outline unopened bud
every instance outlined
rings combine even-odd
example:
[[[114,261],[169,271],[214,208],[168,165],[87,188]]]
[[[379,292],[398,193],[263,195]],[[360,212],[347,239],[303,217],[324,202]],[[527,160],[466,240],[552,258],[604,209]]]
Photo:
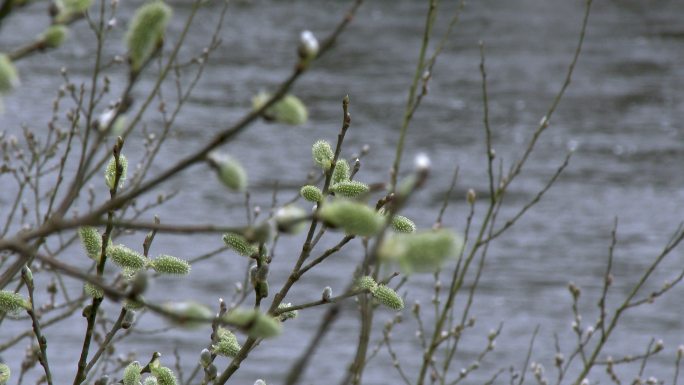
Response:
[[[419,153],[419,154],[415,156],[414,162],[414,166],[417,172],[424,172],[429,171],[429,170],[431,166],[431,161],[427,154],[423,153]]]
[[[319,49],[319,44],[317,40],[311,31],[305,30],[300,35],[300,41],[298,49],[298,53],[303,60],[310,60],[316,57],[318,53]]]
[[[136,312],[133,310],[127,310],[121,325],[122,329],[129,329],[132,325],[134,323],[135,319]]]
[[[475,190],[471,188],[472,189],[468,189],[466,199],[467,197],[467,202],[471,205],[473,205],[475,203],[477,196]]]
[[[206,369],[206,373],[210,380],[212,380],[216,378],[218,374],[218,370],[216,366],[212,363]]]
[[[332,296],[332,291],[331,287],[327,286],[326,286],[323,291],[322,294],[322,300],[325,301],[329,301]]]
[[[212,362],[211,352],[207,349],[206,348],[201,351],[200,356],[200,363],[202,367],[207,368]]]

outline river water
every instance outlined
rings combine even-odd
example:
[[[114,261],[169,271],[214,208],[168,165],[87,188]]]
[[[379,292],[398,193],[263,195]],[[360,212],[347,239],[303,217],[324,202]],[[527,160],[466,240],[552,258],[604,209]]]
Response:
[[[584,49],[569,89],[522,175],[512,184],[499,224],[516,213],[550,179],[570,147],[577,149],[569,166],[544,199],[509,232],[492,244],[471,315],[477,318],[454,359],[452,378],[485,346],[487,332],[504,322],[496,348],[468,378],[468,383],[483,383],[501,368],[520,367],[535,326],[540,325],[532,360],[543,363],[553,379],[554,332],[566,354],[574,342],[568,282],[573,281],[582,288],[581,307],[586,325],[594,321],[615,217],[619,222],[610,307],[617,306],[682,220],[684,201],[684,97],[684,2],[672,0],[634,1],[595,1]],[[483,198],[487,189],[478,41],[485,42],[493,145],[506,170],[517,159],[560,86],[577,40],[584,1],[511,0],[470,2],[436,66],[428,93],[409,130],[403,171],[409,169],[412,156],[422,151],[430,155],[434,171],[426,187],[415,196],[406,212],[421,227],[432,226],[456,165],[461,171],[444,223],[463,232],[467,210],[464,192],[473,187]],[[426,5],[421,1],[368,1],[337,45],[292,90],[309,106],[310,122],[298,128],[259,122],[223,149],[242,160],[249,173],[251,201],[268,211],[274,181],[278,180],[281,202],[295,194],[311,169],[310,146],[318,138],[334,141],[341,119],[341,97],[350,95],[353,121],[342,155],[350,157],[366,143],[370,148],[357,179],[372,183],[386,180],[420,43]],[[196,91],[177,120],[174,134],[152,169],[156,172],[197,148],[250,109],[250,95],[270,89],[291,70],[298,33],[306,28],[323,37],[339,20],[348,2],[256,0],[231,4],[222,35],[223,45],[214,54]],[[6,99],[2,128],[15,133],[22,122],[42,128],[59,82],[58,69],[65,65],[76,79],[85,78],[91,65],[92,40],[85,22],[78,24],[63,49],[21,61],[22,87]],[[677,345],[684,343],[684,305],[681,288],[652,304],[626,314],[607,352],[617,357],[642,354],[652,338],[664,340],[665,350],[645,368],[644,375],[671,382]],[[157,211],[164,222],[244,224],[243,196],[225,192],[208,168],[196,166],[154,192],[180,191],[179,196]],[[194,299],[215,306],[218,297],[231,298],[234,281],[242,278],[246,262],[229,252],[195,265],[189,279],[159,279],[148,297],[155,300]],[[230,382],[252,384],[257,377],[277,385],[306,344],[322,313],[319,309],[301,312],[299,319],[286,322],[284,335],[259,346]],[[354,352],[359,321],[351,300],[305,372],[303,383],[339,382]],[[118,346],[117,355],[135,351],[142,362],[155,350],[163,351],[165,365],[173,365],[173,349],[177,347],[187,376],[210,333],[180,330],[165,334],[137,333]],[[356,244],[311,272],[293,290],[286,303],[316,300],[325,285],[340,294],[363,250]],[[56,384],[72,380],[84,321],[76,315],[65,324],[46,330]],[[222,245],[219,236],[201,235],[185,237],[158,235],[152,251],[190,258]],[[403,323],[393,332],[395,350],[410,379],[415,377],[422,352],[416,334],[416,324],[407,309]],[[3,47],[12,47],[37,33],[46,20],[38,4],[9,22],[0,38]],[[182,55],[186,58],[198,52],[209,41],[221,4],[212,4],[201,10]],[[280,239],[271,271],[271,291],[280,286],[298,253],[303,235]],[[384,349],[367,368],[367,384],[387,384],[401,381]],[[407,302],[421,301],[429,324],[432,276],[415,276],[405,288]],[[684,258],[677,250],[655,273],[642,294],[649,293],[680,272]],[[435,32],[440,37],[457,4],[443,0]],[[1,354],[17,374],[26,342]],[[189,5],[176,1],[171,37],[174,41]],[[2,340],[28,327],[27,322],[4,322]],[[140,133],[125,147],[132,160],[141,156]],[[141,329],[150,330],[166,325],[149,314],[143,318]],[[625,381],[631,381],[639,365],[616,369]],[[147,130],[159,130],[159,117],[153,112],[146,115]],[[393,313],[377,311],[378,330]],[[141,243],[144,234],[133,234],[124,241]],[[135,5],[122,3],[122,15],[129,15]],[[110,49],[112,54],[124,52],[117,39]],[[599,367],[589,379],[606,381]],[[150,75],[137,90],[138,97],[153,79]],[[121,71],[114,71],[114,88],[120,87]],[[331,245],[341,236],[334,234],[321,243]],[[486,200],[482,198],[477,213],[482,216]],[[37,368],[25,380],[34,382]],[[121,21],[114,33],[123,34]],[[498,383],[508,381],[506,372]]]

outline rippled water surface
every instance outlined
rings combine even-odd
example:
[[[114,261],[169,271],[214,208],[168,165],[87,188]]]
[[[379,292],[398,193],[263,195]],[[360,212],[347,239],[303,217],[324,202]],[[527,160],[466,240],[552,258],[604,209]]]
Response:
[[[574,344],[567,282],[572,280],[582,287],[586,322],[593,322],[614,219],[620,217],[611,306],[617,305],[681,221],[684,207],[684,96],[684,2],[671,0],[639,1],[595,1],[584,49],[569,89],[521,177],[512,185],[498,223],[512,216],[540,190],[562,162],[568,147],[577,148],[568,168],[544,198],[512,230],[492,244],[472,313],[478,320],[454,360],[454,372],[470,364],[484,344],[487,331],[504,322],[498,346],[468,382],[482,383],[500,368],[521,365],[534,327],[541,325],[533,359],[543,363],[552,377],[555,332],[565,350]],[[478,41],[485,41],[493,145],[506,170],[518,156],[558,90],[576,43],[584,1],[511,0],[470,2],[434,70],[430,90],[408,133],[406,159],[421,151],[430,154],[434,170],[426,188],[417,195],[405,213],[423,227],[432,226],[455,166],[460,168],[459,180],[444,222],[462,231],[467,213],[464,196],[468,187],[487,195]],[[310,144],[319,137],[333,141],[341,121],[341,97],[350,95],[353,120],[343,155],[349,157],[367,143],[371,147],[358,178],[372,183],[386,180],[421,39],[426,3],[421,1],[368,1],[336,46],[293,90],[310,108],[310,121],[300,128],[258,123],[224,148],[243,161],[249,172],[252,203],[269,208],[274,181],[278,181],[281,202],[294,195],[311,169]],[[270,89],[291,71],[298,32],[306,28],[323,37],[345,13],[347,1],[256,1],[231,4],[222,35],[223,44],[213,56],[196,91],[177,120],[176,131],[154,166],[155,171],[193,151],[249,110],[251,94]],[[63,49],[21,61],[22,88],[4,100],[3,129],[17,133],[21,122],[42,128],[59,84],[58,69],[65,65],[75,79],[85,78],[92,63],[92,41],[86,24],[79,23]],[[646,367],[645,374],[670,381],[676,347],[684,341],[684,304],[680,287],[658,302],[626,315],[607,352],[616,356],[643,353],[651,337],[665,341],[665,353]],[[180,190],[179,196],[158,212],[164,222],[244,224],[243,197],[225,192],[207,168],[197,166],[161,187],[157,192]],[[251,383],[259,376],[277,385],[318,324],[321,310],[312,310],[287,323],[284,335],[257,348],[231,382]],[[214,306],[216,298],[232,296],[232,282],[242,277],[245,261],[227,253],[196,265],[185,285],[174,279],[158,280],[149,298],[162,300],[193,298]],[[354,353],[358,323],[354,307],[350,301],[306,372],[304,383],[338,382]],[[207,330],[158,334],[137,332],[118,348],[121,355],[134,349],[141,361],[160,348],[170,365],[175,347],[185,360],[185,375],[208,340]],[[363,250],[357,243],[302,279],[286,300],[296,303],[316,299],[325,285],[340,294]],[[47,330],[50,358],[58,384],[72,381],[84,320],[76,315],[66,323]],[[152,251],[191,258],[221,245],[220,237],[203,235],[186,237],[158,235]],[[13,47],[36,33],[46,20],[38,4],[7,24],[0,35],[1,47]],[[408,310],[404,322],[392,335],[406,371],[414,377],[422,354]],[[182,57],[198,53],[209,41],[221,6],[217,3],[201,10]],[[298,253],[303,236],[281,239],[271,272],[272,291],[282,283]],[[367,368],[367,384],[385,384],[401,382],[384,350]],[[684,263],[682,252],[675,252],[657,272],[644,294],[676,276]],[[419,300],[428,308],[432,293],[431,276],[416,276],[408,286],[407,303]],[[440,37],[457,4],[443,0],[435,33]],[[170,41],[174,41],[190,6],[177,0]],[[24,343],[1,354],[18,373]],[[26,322],[5,322],[0,337],[3,341],[27,327]],[[133,138],[126,146],[132,160],[141,156],[141,147]],[[159,130],[159,117],[152,111],[146,121],[148,131]],[[156,317],[146,316],[141,329],[154,330],[161,325]],[[376,318],[379,326],[393,315],[380,309]],[[149,77],[137,89],[138,98],[155,78]],[[119,87],[124,75],[114,71],[113,88]],[[122,3],[124,15],[129,15],[135,5]],[[110,46],[111,54],[123,52],[120,43]],[[134,234],[128,242],[141,242],[143,234]],[[3,190],[5,206],[14,192]],[[323,243],[332,245],[339,235],[334,234]],[[633,377],[633,368],[624,371],[627,381]]]

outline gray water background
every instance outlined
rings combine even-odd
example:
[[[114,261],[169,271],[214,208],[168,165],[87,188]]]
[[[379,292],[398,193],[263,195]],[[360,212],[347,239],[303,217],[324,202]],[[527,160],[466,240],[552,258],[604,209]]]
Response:
[[[559,166],[569,146],[577,149],[568,169],[540,203],[515,228],[492,245],[472,313],[477,319],[453,365],[455,376],[484,345],[487,331],[505,322],[497,348],[467,382],[484,383],[499,367],[520,366],[535,325],[541,325],[533,360],[544,363],[553,378],[553,333],[559,333],[564,350],[572,346],[570,299],[565,285],[572,280],[583,288],[582,304],[588,323],[593,321],[614,218],[620,217],[611,304],[615,307],[682,219],[684,192],[683,159],[684,3],[680,1],[615,1],[595,1],[583,54],[567,94],[521,177],[511,187],[500,223],[529,201]],[[494,147],[507,168],[518,156],[558,89],[575,45],[583,8],[583,1],[514,0],[470,2],[435,69],[429,93],[414,119],[407,140],[404,171],[415,153],[428,152],[435,170],[425,189],[419,193],[405,212],[422,228],[433,223],[455,166],[460,167],[459,181],[444,222],[462,231],[467,213],[464,196],[469,187],[484,194],[487,188],[482,119],[478,40],[486,43]],[[343,155],[349,157],[367,143],[371,148],[358,179],[374,183],[386,180],[419,47],[426,6],[422,1],[368,1],[335,47],[292,90],[309,106],[310,121],[301,128],[259,123],[223,148],[243,161],[249,173],[252,203],[269,208],[274,178],[280,183],[281,202],[295,194],[311,168],[310,144],[320,137],[334,141],[341,119],[341,97],[350,95],[353,120]],[[175,134],[155,165],[155,172],[202,144],[249,110],[251,94],[270,88],[290,72],[298,32],[306,28],[323,37],[342,16],[347,2],[272,1],[233,4],[226,21],[222,47],[215,53],[196,92],[179,117]],[[58,67],[67,66],[75,79],[85,78],[91,65],[92,40],[83,22],[73,29],[70,40],[62,49],[21,62],[22,88],[4,100],[6,111],[0,118],[3,129],[17,133],[22,122],[40,128],[59,84]],[[653,375],[670,382],[677,345],[684,343],[684,305],[680,287],[669,295],[625,317],[607,352],[616,356],[644,352],[651,337],[665,341],[665,352],[646,367],[645,376]],[[225,192],[207,168],[196,166],[155,192],[179,189],[181,195],[157,212],[164,222],[244,224],[243,197]],[[257,348],[230,382],[251,384],[258,377],[277,384],[306,344],[322,310],[310,310],[286,324],[284,335]],[[245,262],[229,252],[195,266],[189,279],[158,279],[150,299],[195,299],[213,306],[218,298],[232,296],[232,282],[241,278]],[[303,383],[338,382],[354,352],[358,322],[351,301],[316,355]],[[186,375],[208,340],[208,331],[178,331],[163,335],[139,333],[118,346],[118,353],[135,351],[142,362],[155,350],[162,351],[169,366],[176,346],[184,359]],[[361,254],[356,244],[304,278],[286,299],[295,303],[316,299],[325,285],[340,293]],[[84,321],[78,314],[60,326],[46,330],[56,383],[72,382]],[[186,237],[158,235],[152,251],[190,258],[221,245],[220,237],[201,235]],[[421,352],[408,309],[403,324],[394,332],[395,346],[407,371],[414,378]],[[41,10],[20,15],[5,27],[0,38],[3,47],[12,47],[37,33],[47,20]],[[303,235],[282,239],[271,271],[272,291],[284,280],[302,242]],[[209,39],[220,6],[201,11],[183,56],[198,52]],[[367,384],[386,384],[400,381],[385,351],[367,367]],[[431,295],[431,276],[416,276],[408,286],[407,303],[420,300],[427,309]],[[677,275],[684,261],[679,250],[656,273],[645,294]],[[17,374],[25,342],[1,354]],[[174,40],[189,5],[176,1],[171,36]],[[444,1],[435,35],[440,36],[456,5]],[[25,323],[5,321],[0,336],[2,340],[29,326]],[[127,154],[134,160],[142,147],[133,138],[127,142]],[[155,329],[165,324],[155,317],[145,316],[142,329]],[[147,118],[148,130],[158,129],[159,117],[151,112]],[[393,314],[380,309],[376,318],[379,326]],[[132,245],[142,242],[142,232],[125,239]],[[138,87],[138,96],[154,80],[151,76]],[[635,365],[623,372],[628,382],[634,374]],[[135,4],[123,4],[123,15],[129,15]],[[112,54],[124,52],[121,44],[112,44]],[[333,243],[340,235],[333,235],[324,244]],[[32,383],[39,369],[25,379]]]

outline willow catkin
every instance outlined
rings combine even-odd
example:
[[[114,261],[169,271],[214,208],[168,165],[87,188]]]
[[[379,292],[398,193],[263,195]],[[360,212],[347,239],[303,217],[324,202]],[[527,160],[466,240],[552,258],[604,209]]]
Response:
[[[126,35],[126,40],[129,54],[131,69],[137,73],[154,52],[162,39],[169,21],[172,15],[172,9],[167,5],[160,1],[155,1],[141,6],[136,12],[132,20]]]

